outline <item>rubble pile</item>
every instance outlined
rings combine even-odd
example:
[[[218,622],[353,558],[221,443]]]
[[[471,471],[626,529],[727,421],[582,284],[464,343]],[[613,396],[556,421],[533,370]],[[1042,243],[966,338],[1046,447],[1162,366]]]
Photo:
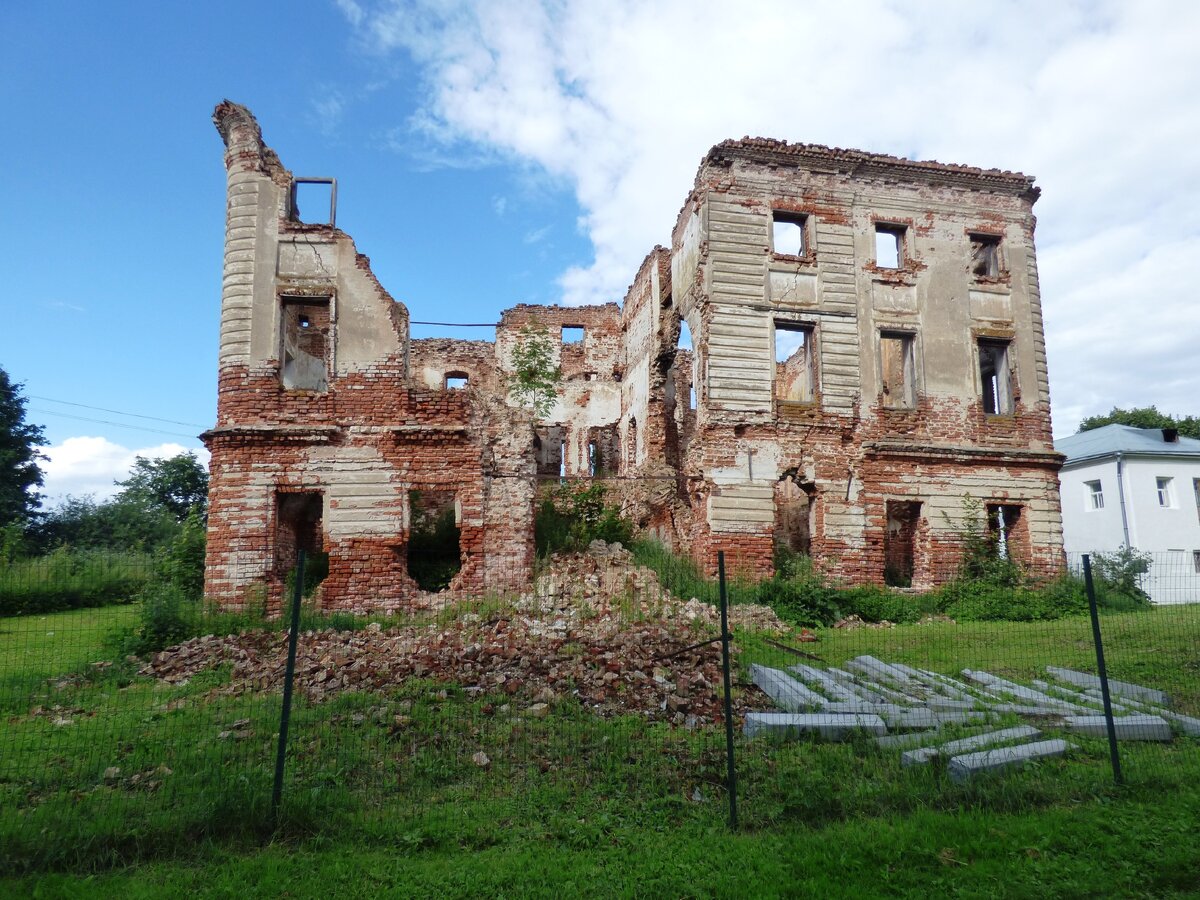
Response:
[[[488,612],[468,612],[449,622],[386,628],[376,622],[359,631],[312,630],[299,636],[294,689],[315,702],[343,691],[388,691],[415,677],[460,685],[471,694],[507,694],[516,701],[550,703],[570,697],[601,715],[636,714],[689,727],[721,721],[721,652],[718,643],[684,649],[716,636],[717,610],[694,599],[681,603],[664,590],[651,570],[634,566],[627,550],[608,544],[603,553],[571,554],[555,559],[530,592],[507,607]],[[279,689],[283,683],[287,646],[285,633],[272,631],[221,637],[198,637],[155,655],[140,672],[179,685],[201,672],[229,663],[233,676],[223,692]],[[730,618],[761,628],[784,628],[766,607],[733,607]],[[766,702],[757,692],[750,692],[736,703],[739,714]]]

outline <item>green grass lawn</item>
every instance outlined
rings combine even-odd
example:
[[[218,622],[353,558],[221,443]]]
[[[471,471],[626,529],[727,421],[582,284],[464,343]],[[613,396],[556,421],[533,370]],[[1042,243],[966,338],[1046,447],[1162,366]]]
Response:
[[[81,666],[104,658],[103,641],[113,630],[136,623],[139,611],[137,604],[129,604],[44,614],[0,618],[0,678],[11,675],[46,677],[72,671]]]
[[[742,831],[727,831],[722,729],[673,729],[638,719],[600,720],[568,697],[554,702],[545,718],[523,715],[524,703],[504,695],[485,696],[423,679],[386,694],[346,694],[320,705],[299,702],[292,725],[287,785],[278,830],[273,829],[268,804],[279,708],[275,691],[229,693],[230,665],[172,687],[121,669],[93,671],[108,632],[137,618],[129,606],[0,621],[0,896],[48,896],[561,896],[1184,896],[1200,891],[1200,847],[1192,834],[1200,815],[1200,741],[1178,740],[1169,746],[1122,746],[1129,784],[1113,786],[1104,741],[1082,740],[1073,756],[967,785],[952,784],[939,769],[904,770],[897,755],[861,742],[846,744],[737,742]],[[743,667],[751,660],[790,665],[803,652],[835,664],[864,652],[952,673],[966,666],[1027,679],[1048,662],[1090,670],[1093,650],[1086,618],[1045,623],[905,626],[893,629],[821,630],[817,642],[801,643],[799,633],[774,637],[738,634]],[[1196,703],[1200,611],[1172,609],[1104,617],[1113,675],[1169,689],[1186,704]]]

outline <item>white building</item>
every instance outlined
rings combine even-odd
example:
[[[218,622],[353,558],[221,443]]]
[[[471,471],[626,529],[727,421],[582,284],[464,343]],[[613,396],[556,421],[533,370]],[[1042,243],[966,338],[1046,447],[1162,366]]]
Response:
[[[1064,547],[1068,554],[1117,550],[1123,545],[1153,554],[1153,564],[1142,586],[1156,603],[1200,602],[1200,440],[1177,436],[1175,429],[1145,429],[1113,424],[1055,441],[1055,448],[1068,457],[1060,473]]]

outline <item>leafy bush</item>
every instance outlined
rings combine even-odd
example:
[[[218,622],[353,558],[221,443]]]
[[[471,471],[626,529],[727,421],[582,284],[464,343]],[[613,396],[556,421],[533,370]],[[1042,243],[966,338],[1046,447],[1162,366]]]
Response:
[[[876,585],[865,585],[839,590],[837,598],[841,616],[857,615],[866,622],[881,622],[886,621],[899,624],[907,624],[917,622],[924,616],[938,612],[936,600],[928,594],[905,594],[892,591],[885,587]]]
[[[1123,545],[1118,551],[1091,554],[1090,558],[1098,604],[1123,611],[1150,608],[1150,597],[1141,587],[1141,580],[1149,571],[1152,556]]]
[[[1075,579],[1063,578],[1042,586],[1016,586],[983,580],[971,581],[960,579],[946,585],[936,593],[940,609],[947,615],[959,621],[1037,621],[1050,620],[1087,613],[1088,605],[1085,593]]]
[[[538,553],[542,555],[562,550],[583,551],[593,541],[598,539],[611,543],[629,544],[632,540],[633,524],[623,517],[617,504],[605,503],[606,489],[603,484],[560,484],[548,498],[543,501],[535,517],[535,543]]]
[[[145,554],[84,551],[61,548],[44,556],[0,562],[0,615],[17,615],[52,612],[78,608],[96,607],[131,602],[151,576],[151,561]]]
[[[200,628],[202,607],[199,599],[188,595],[180,586],[161,581],[150,584],[140,595],[140,624],[124,644],[124,651],[141,655],[164,649],[196,635]]]
[[[188,597],[199,598],[203,592],[206,543],[206,530],[198,511],[193,510],[184,520],[177,534],[156,554],[154,578],[180,588]]]

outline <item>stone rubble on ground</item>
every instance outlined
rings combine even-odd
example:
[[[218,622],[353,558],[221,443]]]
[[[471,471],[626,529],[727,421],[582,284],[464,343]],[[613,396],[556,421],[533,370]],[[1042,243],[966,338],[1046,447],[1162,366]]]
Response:
[[[463,686],[469,694],[506,694],[518,699],[527,718],[543,718],[559,700],[573,700],[602,715],[640,714],[651,719],[691,727],[722,721],[720,646],[717,642],[678,652],[717,635],[719,610],[694,598],[681,602],[660,586],[654,571],[634,564],[630,553],[617,543],[553,558],[530,591],[509,603],[427,623],[388,628],[377,622],[360,631],[311,630],[299,636],[294,690],[316,702],[346,691],[389,691],[416,677]],[[218,690],[229,693],[281,689],[286,661],[287,635],[282,631],[255,631],[239,635],[198,637],[154,655],[140,672],[176,685],[223,664],[233,667],[229,683]],[[730,610],[731,621],[761,631],[787,630],[769,607],[737,605]],[[742,692],[733,703],[738,714],[770,704],[758,692]],[[226,739],[237,739],[240,729],[230,728]]]

